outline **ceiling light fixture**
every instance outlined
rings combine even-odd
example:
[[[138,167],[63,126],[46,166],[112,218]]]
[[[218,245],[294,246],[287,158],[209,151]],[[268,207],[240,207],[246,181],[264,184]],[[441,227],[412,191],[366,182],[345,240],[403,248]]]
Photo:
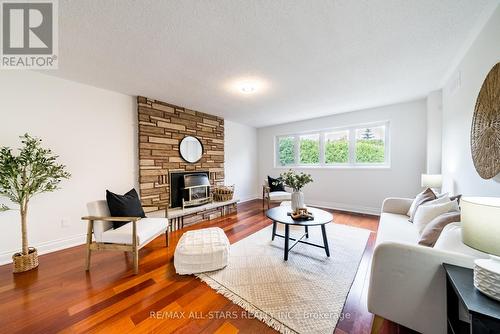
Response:
[[[235,94],[244,95],[249,95],[260,94],[268,91],[269,86],[268,83],[260,78],[254,77],[244,77],[227,82],[225,89]]]
[[[256,92],[256,88],[253,84],[249,83],[245,83],[240,87],[240,91],[246,94],[250,94]]]

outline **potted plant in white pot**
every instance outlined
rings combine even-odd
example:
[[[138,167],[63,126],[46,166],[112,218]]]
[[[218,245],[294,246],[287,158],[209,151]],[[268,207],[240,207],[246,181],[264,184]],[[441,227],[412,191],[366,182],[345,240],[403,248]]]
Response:
[[[288,171],[280,174],[279,180],[287,187],[292,188],[293,192],[291,196],[291,208],[294,213],[299,209],[305,208],[304,195],[301,189],[307,184],[313,182],[313,180],[310,174],[306,174],[302,172],[298,173],[292,170]]]
[[[0,148],[0,194],[19,206],[21,220],[22,242],[22,252],[13,254],[14,273],[21,272],[30,270],[38,266],[38,261],[37,250],[28,246],[27,223],[28,204],[33,196],[40,193],[55,191],[62,179],[66,179],[70,177],[69,173],[65,171],[66,166],[57,163],[58,156],[54,155],[51,150],[41,147],[41,140],[26,134],[20,137],[23,145],[20,149],[18,155],[14,155],[11,148],[7,147]],[[4,203],[0,207],[0,211],[11,210]]]

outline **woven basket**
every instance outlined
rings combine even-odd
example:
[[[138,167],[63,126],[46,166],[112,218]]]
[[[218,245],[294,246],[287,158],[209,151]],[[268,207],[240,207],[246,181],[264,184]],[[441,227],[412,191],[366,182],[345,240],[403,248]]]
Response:
[[[16,273],[24,272],[35,268],[39,266],[37,251],[35,248],[30,247],[27,255],[22,255],[22,253],[16,253],[12,256],[13,262],[13,272]]]
[[[214,201],[219,202],[227,201],[232,200],[234,193],[234,185],[232,186],[216,186],[213,191],[213,197]]]

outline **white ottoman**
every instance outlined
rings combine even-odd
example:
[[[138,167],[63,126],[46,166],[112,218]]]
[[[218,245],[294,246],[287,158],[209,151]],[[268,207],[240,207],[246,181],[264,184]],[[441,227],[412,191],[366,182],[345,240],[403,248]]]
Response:
[[[180,239],[175,250],[174,257],[174,265],[177,273],[181,275],[198,273],[220,269],[226,266],[228,262],[229,250],[230,243],[223,230],[217,227],[208,228],[190,231],[185,232]]]

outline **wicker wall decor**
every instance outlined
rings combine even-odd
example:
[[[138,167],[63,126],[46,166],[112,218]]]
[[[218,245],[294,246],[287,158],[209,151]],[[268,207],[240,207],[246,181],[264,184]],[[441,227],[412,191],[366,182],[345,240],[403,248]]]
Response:
[[[483,83],[476,102],[471,129],[471,146],[473,162],[478,174],[484,179],[491,179],[500,173],[500,63],[496,63],[486,77]]]

